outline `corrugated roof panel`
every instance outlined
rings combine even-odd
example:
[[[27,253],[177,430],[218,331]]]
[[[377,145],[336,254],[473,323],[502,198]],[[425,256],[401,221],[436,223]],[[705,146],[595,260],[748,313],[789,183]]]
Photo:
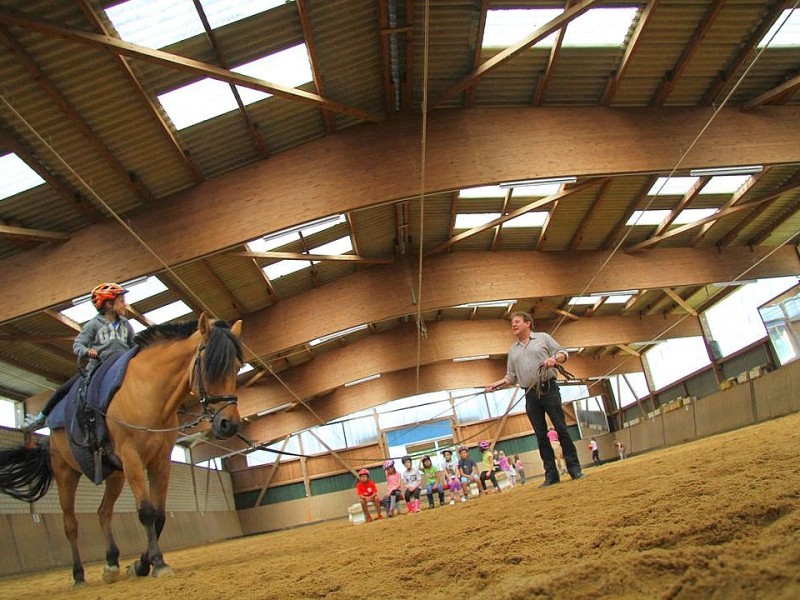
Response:
[[[358,248],[362,256],[371,257],[392,257],[395,252],[395,240],[397,235],[396,226],[396,204],[386,204],[381,206],[363,210],[350,212],[350,217],[353,224],[352,228],[355,235]]]
[[[209,257],[206,261],[209,266],[225,284],[232,294],[238,301],[245,312],[252,312],[265,307],[271,304],[266,284],[258,266],[250,258],[231,256],[224,253]],[[244,250],[243,246],[236,250]]]
[[[236,167],[256,161],[259,157],[253,138],[249,134],[239,111],[233,111],[192,127],[184,129],[182,133],[192,157],[197,162],[204,174],[208,177],[213,177]]]

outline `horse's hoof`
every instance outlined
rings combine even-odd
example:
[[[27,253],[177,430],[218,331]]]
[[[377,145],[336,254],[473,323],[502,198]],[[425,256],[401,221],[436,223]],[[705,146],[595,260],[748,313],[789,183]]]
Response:
[[[164,567],[158,568],[154,568],[153,573],[153,577],[159,578],[165,576],[170,576],[174,574],[174,572],[169,566],[165,565]]]
[[[81,580],[83,581],[74,581],[72,587],[74,589],[78,589],[82,588],[86,586],[86,584],[85,580]]]
[[[136,562],[130,565],[127,570],[127,576],[131,578],[144,577],[148,575],[150,571],[150,568],[148,564],[143,570],[140,561],[136,561]]]
[[[120,570],[119,566],[112,566],[106,565],[103,571],[102,578],[105,583],[114,583],[118,581],[120,577]]]

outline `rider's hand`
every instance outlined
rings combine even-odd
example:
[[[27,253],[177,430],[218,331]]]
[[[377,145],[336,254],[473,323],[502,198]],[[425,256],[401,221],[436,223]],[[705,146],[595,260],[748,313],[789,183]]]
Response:
[[[92,359],[96,359],[98,355],[97,351],[96,350],[92,348],[87,351],[87,356]]]

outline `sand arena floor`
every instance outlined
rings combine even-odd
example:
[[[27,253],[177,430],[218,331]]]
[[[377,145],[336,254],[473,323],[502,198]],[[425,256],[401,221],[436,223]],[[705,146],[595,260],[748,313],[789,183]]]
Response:
[[[38,598],[80,600],[234,598],[238,600],[312,598],[349,599],[417,598],[584,599],[666,598],[729,599],[743,598],[800,599],[800,414],[587,470],[587,479],[538,490],[536,481],[501,494],[356,527],[344,520],[167,553],[167,561],[175,570],[174,576],[159,579],[125,580],[108,586],[100,581],[101,564],[87,564],[87,586],[72,591],[70,569],[0,579],[0,599]]]

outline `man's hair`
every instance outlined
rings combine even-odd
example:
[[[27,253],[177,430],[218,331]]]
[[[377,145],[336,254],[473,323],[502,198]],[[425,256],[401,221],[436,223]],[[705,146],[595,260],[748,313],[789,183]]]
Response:
[[[524,322],[531,323],[532,321],[532,316],[527,312],[521,311],[517,311],[513,313],[512,312],[511,318],[518,317],[522,318]]]

